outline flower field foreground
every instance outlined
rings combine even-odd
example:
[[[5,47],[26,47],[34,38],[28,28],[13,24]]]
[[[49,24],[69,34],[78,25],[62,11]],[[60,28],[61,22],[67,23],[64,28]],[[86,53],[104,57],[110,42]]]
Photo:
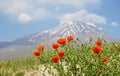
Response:
[[[51,44],[52,49],[53,47],[52,54],[50,54],[46,57],[43,55],[45,54],[43,50],[40,49],[36,50],[41,54],[40,56],[36,55],[36,56],[38,59],[39,60],[46,60],[45,68],[43,72],[43,76],[47,76],[48,75],[45,75],[46,70],[48,72],[50,76],[120,76],[120,46],[117,45],[119,44],[112,43],[108,44],[103,41],[105,40],[101,40],[99,39],[94,42],[90,39],[90,43],[89,44],[87,43],[81,44],[83,43],[77,43],[81,40],[76,39],[79,41],[75,41],[73,36],[69,36],[66,38],[61,38],[56,41],[56,43]],[[35,54],[36,52],[36,51],[34,52]],[[54,70],[56,71],[53,71]]]
[[[67,38],[61,38],[57,40],[56,41],[55,43],[51,43],[51,48],[53,49],[47,50],[45,46],[46,45],[41,45],[37,46],[35,51],[33,53],[33,57],[26,58],[24,59],[14,60],[4,61],[0,61],[0,76],[120,76],[120,43],[114,43],[116,42],[110,43],[106,43],[104,40],[100,39],[93,41],[90,37],[90,42],[86,43],[80,43],[82,42],[78,39],[76,39],[72,36],[68,36]]]

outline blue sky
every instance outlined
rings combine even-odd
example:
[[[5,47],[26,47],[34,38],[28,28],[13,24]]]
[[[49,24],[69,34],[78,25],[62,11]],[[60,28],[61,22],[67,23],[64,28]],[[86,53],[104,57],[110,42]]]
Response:
[[[93,22],[96,26],[97,27],[102,29],[103,31],[116,38],[120,38],[120,0],[59,0],[61,1],[53,0],[13,0],[14,1],[8,0],[0,0],[0,41],[12,41],[18,38],[38,32],[56,27],[58,26],[61,21],[65,21],[67,19],[73,18],[78,12],[80,16],[79,18],[84,20],[88,22],[90,22],[89,20],[85,20],[88,19],[93,19],[92,24]],[[88,17],[83,18],[81,14],[83,14],[89,16],[90,16],[90,18]]]

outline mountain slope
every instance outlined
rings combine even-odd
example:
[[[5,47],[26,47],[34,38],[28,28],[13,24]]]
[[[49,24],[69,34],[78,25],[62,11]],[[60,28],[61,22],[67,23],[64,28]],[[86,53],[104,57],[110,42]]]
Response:
[[[0,49],[0,60],[4,60],[13,59],[18,59],[24,57],[28,57],[33,55],[33,50],[34,52],[35,48],[34,46],[24,46],[20,45],[22,46],[18,45],[11,45],[11,46],[4,48]]]
[[[94,40],[98,38],[98,37],[100,38],[104,38],[105,40],[111,42],[109,41],[114,41],[115,39],[108,35],[103,32],[95,27],[89,24],[81,22],[82,21],[69,21],[62,23],[57,27],[53,29],[41,32],[28,36],[24,37],[25,40],[27,40],[27,42],[39,44],[41,43],[42,44],[47,44],[55,42],[58,38],[64,37],[68,37],[66,36],[71,35],[75,37],[78,37],[82,42],[89,41],[90,36],[92,36]]]

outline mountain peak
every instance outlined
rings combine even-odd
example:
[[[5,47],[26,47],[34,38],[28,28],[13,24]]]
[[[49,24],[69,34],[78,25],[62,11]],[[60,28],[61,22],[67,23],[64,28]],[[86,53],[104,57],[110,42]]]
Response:
[[[114,39],[100,30],[98,29],[97,29],[93,23],[86,23],[79,20],[68,20],[66,21],[61,22],[59,26],[50,30],[47,30],[42,32],[36,33],[32,35],[28,36],[25,38],[22,39],[25,40],[28,42],[32,42],[36,44],[43,43],[50,44],[48,43],[53,43],[59,38],[64,38],[70,35],[74,36],[75,38],[77,37],[83,42],[89,41],[89,37],[92,36],[95,41],[97,38],[103,38],[108,41],[112,41]]]
[[[61,38],[65,38],[70,35],[74,36],[74,38],[78,38],[82,41],[80,42],[88,42],[91,35],[94,41],[95,40],[99,38],[102,38],[109,42],[117,40],[113,38],[107,34],[97,28],[96,27],[93,23],[88,22],[86,23],[79,20],[68,20],[66,21],[61,22],[59,26],[55,28],[48,30],[42,31],[44,32],[39,32],[34,34],[23,37],[12,42],[7,45],[7,46],[14,45],[36,45],[41,44],[50,45],[51,43],[55,43],[57,39]]]

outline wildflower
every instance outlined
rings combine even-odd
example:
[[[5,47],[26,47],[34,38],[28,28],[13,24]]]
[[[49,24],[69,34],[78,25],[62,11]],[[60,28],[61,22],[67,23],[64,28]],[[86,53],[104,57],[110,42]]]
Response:
[[[102,48],[98,46],[94,46],[92,50],[93,50],[93,52],[98,54],[99,53],[102,51]]]
[[[101,40],[97,40],[96,43],[97,46],[101,46],[102,45],[102,41]]]
[[[64,51],[59,51],[58,54],[58,56],[62,57],[63,55],[64,57]]]
[[[69,36],[68,35],[67,40],[70,41],[74,40],[74,37],[73,36]]]
[[[59,48],[59,44],[52,44],[52,48],[54,49],[58,49]]]
[[[42,45],[40,45],[36,48],[39,50],[44,50],[44,46]]]
[[[59,61],[60,57],[58,56],[53,56],[51,60],[53,63],[57,63]]]
[[[108,58],[104,57],[102,59],[103,62],[107,62],[108,60]]]
[[[38,51],[35,51],[34,54],[34,56],[40,56],[42,54]]]
[[[65,38],[61,38],[56,41],[60,44],[66,44],[66,39]]]

